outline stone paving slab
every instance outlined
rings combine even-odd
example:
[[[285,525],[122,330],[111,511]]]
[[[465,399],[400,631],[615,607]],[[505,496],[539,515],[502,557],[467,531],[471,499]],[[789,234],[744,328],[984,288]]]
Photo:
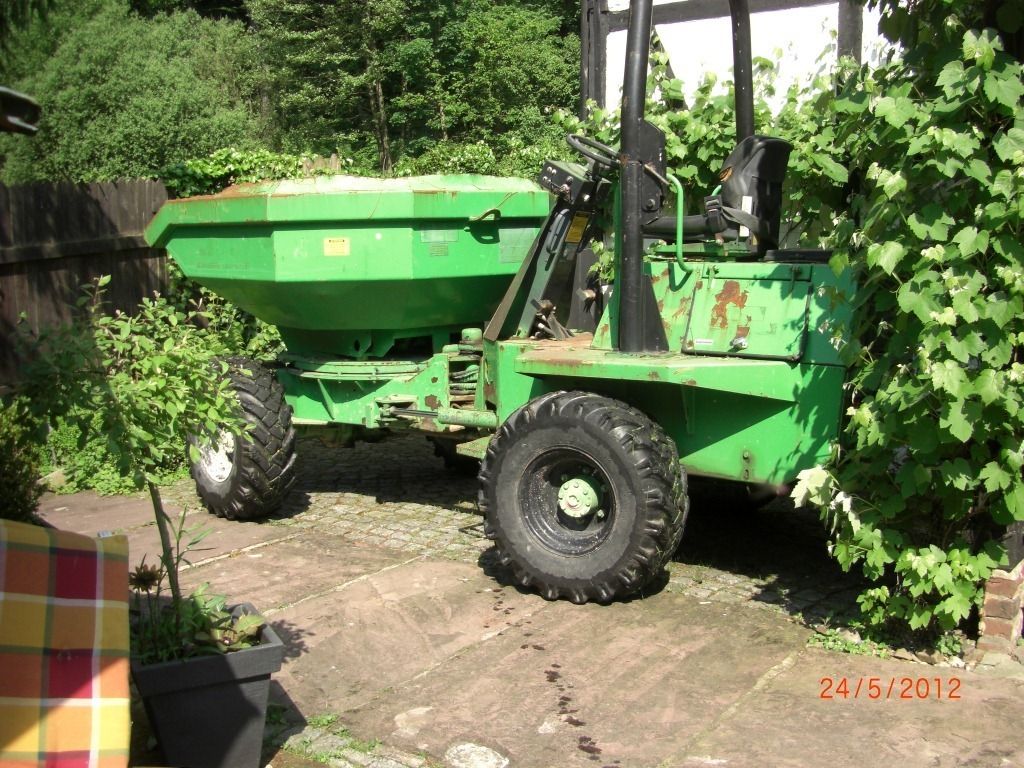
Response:
[[[37,514],[55,527],[90,535],[105,531],[128,536],[130,565],[138,564],[145,554],[147,563],[155,563],[159,554],[159,537],[149,495],[118,497],[85,492],[66,496],[47,493],[41,501]],[[230,554],[244,548],[287,537],[287,531],[267,523],[225,520],[210,514],[194,499],[184,504],[171,501],[165,502],[165,511],[176,526],[184,508],[186,512],[185,533],[207,530],[206,537],[189,552],[187,561],[196,563]]]
[[[737,709],[698,740],[688,745],[685,753],[676,753],[662,765],[684,768],[711,765],[725,765],[735,768],[829,766],[833,768],[862,768],[866,765],[994,768],[1024,765],[1024,741],[1020,737],[1020,724],[1024,715],[1024,679],[1003,679],[987,675],[869,657],[842,655],[806,648],[793,665],[773,678],[763,689],[743,700]],[[849,693],[845,696],[834,694],[839,678],[847,678]],[[869,681],[877,677],[878,689],[869,689]],[[833,699],[821,699],[822,693],[832,693]],[[870,698],[870,690],[878,690],[877,699]],[[950,691],[962,698],[948,699]]]
[[[338,590],[272,614],[271,619],[297,628],[310,627],[314,635],[303,639],[303,651],[285,665],[277,679],[295,701],[302,701],[308,713],[337,712],[361,705],[384,690],[404,684],[542,608],[545,603],[532,595],[509,594],[497,600],[489,596],[495,585],[471,565],[418,558],[357,580]]]
[[[602,607],[550,603],[510,586],[482,532],[474,480],[447,473],[422,438],[412,437],[347,449],[325,449],[314,441],[300,441],[299,479],[280,516],[263,524],[228,522],[194,509],[188,519],[214,529],[184,580],[188,586],[208,579],[217,590],[261,607],[288,646],[286,663],[271,685],[282,736],[307,732],[328,713],[341,716],[331,734],[345,745],[328,765],[481,767],[485,765],[661,767],[901,764],[901,768],[1024,765],[1018,730],[1024,719],[1022,667],[1014,662],[997,673],[943,671],[923,664],[835,654],[806,648],[807,628],[818,617],[850,610],[860,584],[828,559],[819,522],[780,503],[750,514],[713,497],[695,505],[688,531],[660,591],[644,599]],[[147,498],[105,498],[81,494],[44,499],[43,515],[57,526],[92,534],[102,529],[128,532],[135,560],[145,551],[155,558],[157,539]],[[824,701],[819,697],[821,677],[943,677],[962,675],[963,701]],[[166,490],[169,509],[197,506],[187,482]],[[308,766],[309,755],[270,752],[274,766]]]
[[[677,751],[805,640],[806,632],[786,621],[755,610],[700,603],[684,597],[664,593],[644,600],[606,606],[548,603],[528,619],[521,619],[500,636],[481,643],[401,687],[383,691],[364,706],[340,713],[353,732],[365,738],[370,734],[408,750],[441,755],[462,742],[481,744],[507,757],[514,766],[656,765],[662,756]],[[483,601],[508,601],[508,589]]]
[[[400,552],[354,543],[335,535],[318,535],[307,531],[283,532],[278,529],[269,529],[278,531],[279,537],[270,541],[239,549],[229,555],[203,561],[182,575],[182,588],[191,589],[207,581],[213,593],[227,595],[233,600],[254,603],[268,617],[297,602],[316,595],[328,595],[349,582],[405,561],[407,557]]]

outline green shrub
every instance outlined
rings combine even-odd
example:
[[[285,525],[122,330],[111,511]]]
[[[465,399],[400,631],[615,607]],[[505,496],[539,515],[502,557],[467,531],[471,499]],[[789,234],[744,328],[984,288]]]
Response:
[[[265,132],[260,110],[262,68],[258,64],[254,42],[240,22],[204,19],[191,10],[147,19],[131,13],[125,0],[91,3],[50,43],[54,52],[23,76],[4,84],[33,95],[43,108],[39,132],[30,142],[19,137],[0,137],[0,155],[4,155],[3,182],[10,184],[44,180],[101,181],[122,178],[151,178],[165,165],[227,146],[254,148],[265,142]]]
[[[97,414],[75,414],[70,419],[58,418],[47,436],[44,452],[47,456],[44,466],[44,472],[59,470],[63,473],[65,482],[55,491],[62,494],[75,493],[84,490],[93,490],[103,495],[127,494],[140,490],[142,486],[137,477],[125,472],[119,465],[117,454],[109,446]],[[166,447],[164,462],[154,469],[158,482],[164,484],[184,476],[187,471],[186,460],[186,448],[183,438]],[[89,428],[84,432],[77,424],[88,420]]]
[[[233,148],[221,148],[204,157],[189,159],[174,163],[162,169],[159,175],[172,197],[188,197],[198,195],[214,194],[231,185],[240,183],[297,178],[303,176],[303,157],[299,155],[276,153],[261,149],[243,151]]]
[[[44,488],[39,482],[40,472],[40,457],[36,439],[36,432],[32,427],[33,422],[22,400],[10,402],[0,401],[0,518],[24,522],[30,521]]]
[[[1010,44],[1019,46],[1020,15],[988,12],[986,4],[925,0],[912,8],[885,0],[885,27],[899,36],[908,54],[873,68],[846,64],[789,92],[783,110],[772,117],[759,105],[757,131],[784,137],[794,144],[787,179],[784,224],[792,243],[835,247],[833,268],[854,270],[859,288],[848,354],[850,406],[845,431],[832,464],[804,472],[794,492],[799,501],[817,505],[833,536],[831,552],[844,569],[859,567],[872,583],[859,600],[867,624],[932,639],[969,618],[981,602],[983,581],[1006,557],[997,540],[1005,525],[1024,518],[1024,404],[1019,385],[1024,379],[1024,97],[1020,51],[1007,52],[997,29],[971,28],[980,22],[1002,25]],[[661,95],[649,108],[650,119],[666,132],[670,169],[683,180],[690,210],[717,184],[714,174],[734,143],[732,97],[708,78],[683,110],[681,89],[656,60],[650,87]],[[597,111],[582,129],[606,143],[617,144],[617,115]],[[762,88],[771,84],[771,64],[759,61]]]
[[[805,473],[800,496],[820,505],[835,532],[834,555],[845,568],[857,565],[877,584],[860,596],[865,616],[876,625],[893,620],[930,633],[955,626],[980,605],[983,581],[1006,555],[994,539],[1000,528],[1024,517],[1024,405],[1019,386],[1024,377],[1020,345],[1024,338],[1024,97],[1021,62],[1005,52],[998,31],[965,28],[978,8],[969,2],[953,9],[934,3],[923,5],[918,23],[936,20],[905,57],[848,81],[839,97],[836,139],[850,154],[850,163],[863,181],[835,232],[836,266],[854,265],[861,285],[855,341],[845,448],[831,468]],[[937,20],[924,16],[939,5]]]

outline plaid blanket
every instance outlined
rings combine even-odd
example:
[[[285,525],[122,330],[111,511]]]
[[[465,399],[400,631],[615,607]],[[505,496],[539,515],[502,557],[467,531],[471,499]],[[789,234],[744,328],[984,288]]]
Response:
[[[128,544],[123,536],[102,539],[0,520],[0,765],[9,768],[44,766],[51,768],[122,768],[127,765],[130,734],[128,675]]]

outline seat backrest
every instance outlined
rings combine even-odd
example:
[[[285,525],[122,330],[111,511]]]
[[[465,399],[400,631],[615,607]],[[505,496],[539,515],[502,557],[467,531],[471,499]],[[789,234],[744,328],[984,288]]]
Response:
[[[720,196],[724,206],[744,210],[743,197],[751,198],[748,212],[763,223],[757,244],[759,253],[778,246],[782,198],[782,189],[792,145],[783,139],[754,134],[739,142],[724,163],[720,176],[722,186]]]

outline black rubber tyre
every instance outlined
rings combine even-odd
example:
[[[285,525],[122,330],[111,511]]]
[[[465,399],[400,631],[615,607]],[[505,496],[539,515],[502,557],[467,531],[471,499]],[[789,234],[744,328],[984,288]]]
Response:
[[[565,598],[579,604],[591,601],[606,602],[635,593],[660,573],[680,542],[688,510],[686,478],[673,441],[644,414],[622,402],[585,392],[556,392],[535,399],[512,414],[492,437],[480,471],[479,506],[486,516],[485,533],[495,542],[500,562],[511,567],[518,584],[536,589],[547,599]],[[596,509],[582,515],[569,515],[559,503],[559,488],[578,476],[586,478],[597,491]]]
[[[264,518],[277,510],[295,481],[295,430],[292,424],[292,411],[284,399],[284,390],[271,370],[260,364],[244,358],[230,358],[228,375],[249,429],[241,438],[228,432],[221,433],[221,444],[203,449],[199,460],[191,464],[191,474],[196,484],[198,494],[209,510],[220,517],[249,520]]]

